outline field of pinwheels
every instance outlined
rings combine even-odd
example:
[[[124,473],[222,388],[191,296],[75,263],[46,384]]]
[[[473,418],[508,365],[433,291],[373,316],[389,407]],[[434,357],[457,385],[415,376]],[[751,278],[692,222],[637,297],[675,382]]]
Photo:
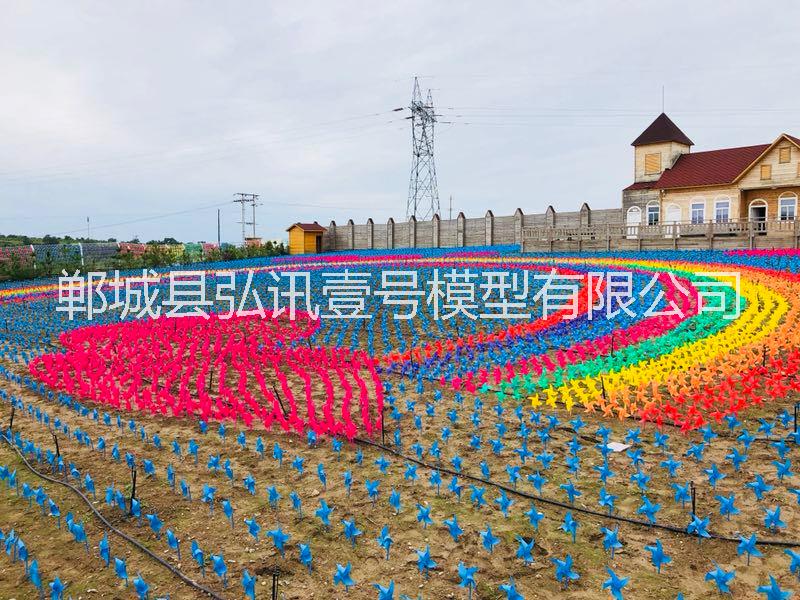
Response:
[[[0,545],[0,596],[19,598],[222,598],[462,599],[600,598],[800,598],[800,497],[798,411],[800,389],[800,252],[787,250],[532,255],[501,247],[486,248],[363,252],[181,266],[175,282],[161,272],[147,285],[124,272],[122,289],[141,301],[133,311],[110,292],[106,311],[69,313],[57,280],[0,286]],[[190,279],[190,272],[206,281],[204,313],[150,315],[142,300]],[[80,300],[99,303],[101,295],[90,290]]]

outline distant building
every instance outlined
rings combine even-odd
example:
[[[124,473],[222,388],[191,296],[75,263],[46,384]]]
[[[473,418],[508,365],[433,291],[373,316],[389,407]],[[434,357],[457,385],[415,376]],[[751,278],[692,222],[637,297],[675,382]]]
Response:
[[[313,223],[295,223],[287,229],[289,236],[289,254],[299,254],[321,253],[322,249],[322,238],[325,228],[315,222]]]
[[[773,143],[691,153],[693,143],[666,114],[662,113],[632,144],[634,148],[634,183],[623,190],[623,216],[628,225],[652,225],[660,223],[699,223],[745,220],[760,222],[768,220],[794,220],[797,215],[800,190],[800,138],[782,133]]]

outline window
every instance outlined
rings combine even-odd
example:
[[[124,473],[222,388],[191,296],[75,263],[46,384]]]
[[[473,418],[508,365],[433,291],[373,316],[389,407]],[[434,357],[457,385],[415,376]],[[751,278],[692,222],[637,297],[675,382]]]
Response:
[[[645,156],[645,174],[647,175],[661,173],[661,153],[652,153]]]
[[[652,204],[647,206],[647,224],[651,226],[658,225],[660,218],[660,206],[657,204]]]
[[[791,160],[791,147],[783,147],[779,149],[779,163],[789,163]]]
[[[720,223],[727,223],[730,218],[730,200],[726,198],[722,198],[715,201],[715,222]]]
[[[784,193],[779,198],[779,217],[781,221],[793,220],[796,218],[797,206],[797,195],[793,193]]]
[[[761,180],[768,180],[772,178],[772,172],[771,165],[767,164],[761,166],[760,171],[761,176]]]
[[[691,224],[702,224],[705,220],[705,201],[701,202],[692,202],[691,207]]]

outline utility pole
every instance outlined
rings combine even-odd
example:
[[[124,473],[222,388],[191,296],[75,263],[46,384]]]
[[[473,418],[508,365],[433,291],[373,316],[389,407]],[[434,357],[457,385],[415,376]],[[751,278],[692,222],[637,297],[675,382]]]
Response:
[[[218,248],[222,249],[221,248],[221,209],[218,209],[217,214],[217,228]]]
[[[260,196],[258,194],[246,193],[236,193],[234,196],[234,202],[241,204],[241,219],[240,223],[242,226],[242,245],[245,246],[247,237],[246,232],[247,225],[252,225],[252,237],[256,237],[256,208]],[[252,204],[252,220],[247,222],[246,218],[246,204]]]
[[[407,218],[413,216],[420,220],[427,220],[439,213],[440,208],[434,159],[434,125],[437,116],[434,109],[431,91],[429,89],[427,98],[423,101],[418,79],[415,77],[410,108],[411,116],[406,118],[411,119],[412,127],[412,164],[406,213]]]
[[[90,233],[90,217],[88,216],[86,217],[87,229],[87,241],[91,238]]]
[[[449,220],[452,220],[452,195],[450,195],[449,198]]]

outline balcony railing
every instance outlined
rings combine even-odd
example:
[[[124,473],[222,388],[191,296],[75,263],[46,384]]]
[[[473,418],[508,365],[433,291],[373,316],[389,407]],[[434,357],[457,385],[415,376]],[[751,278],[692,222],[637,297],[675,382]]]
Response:
[[[748,237],[763,236],[800,237],[800,219],[782,220],[760,220],[740,219],[740,220],[693,222],[663,222],[651,225],[636,225],[621,223],[612,223],[571,227],[524,227],[522,231],[522,241],[554,242],[559,241],[575,241],[625,239],[641,239],[697,237],[713,238],[718,237]]]

